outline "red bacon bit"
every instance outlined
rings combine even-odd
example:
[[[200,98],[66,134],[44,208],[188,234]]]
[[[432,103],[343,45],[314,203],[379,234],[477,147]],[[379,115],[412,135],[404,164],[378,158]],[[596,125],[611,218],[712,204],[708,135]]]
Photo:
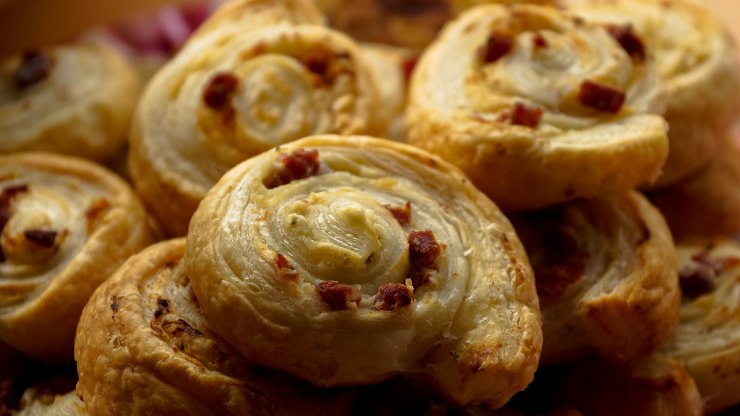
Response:
[[[300,275],[298,271],[291,265],[283,255],[278,253],[276,260],[276,265],[278,272],[279,277],[288,279],[292,280],[296,280]]]
[[[316,289],[323,302],[333,311],[340,311],[350,309],[352,302],[355,306],[360,304],[361,298],[355,291],[353,288],[335,281],[324,281],[316,285]]]
[[[391,283],[380,286],[372,307],[375,310],[382,310],[391,311],[395,309],[409,306],[413,300],[413,291],[403,284]]]
[[[548,47],[549,45],[545,37],[539,32],[538,32],[534,35],[533,39],[533,43],[534,47],[538,49],[542,49]]]
[[[324,54],[314,53],[305,56],[302,60],[303,63],[306,68],[313,73],[322,77],[325,75],[329,68],[329,61],[328,63],[327,58]]]
[[[498,31],[494,31],[489,36],[485,45],[478,49],[478,53],[482,62],[486,64],[492,63],[498,60],[502,57],[510,52],[513,46],[513,38],[509,33]]]
[[[47,248],[53,247],[58,233],[57,231],[51,230],[33,229],[35,230],[28,230],[24,232],[24,236],[27,240],[40,247]]]
[[[203,98],[204,101],[207,106],[213,109],[221,109],[228,103],[234,91],[238,88],[239,80],[233,75],[229,73],[223,72],[215,75],[209,82],[204,91]]]
[[[531,107],[518,102],[515,105],[511,114],[511,123],[515,125],[519,125],[532,128],[536,128],[538,125],[542,117],[543,111],[540,107]]]
[[[608,25],[606,29],[610,35],[614,38],[631,57],[640,60],[644,60],[646,56],[645,47],[643,42],[635,32],[632,24],[626,24],[624,25]]]
[[[403,60],[402,65],[402,71],[404,79],[404,84],[409,86],[410,81],[413,71],[418,63],[419,55],[413,55]]]
[[[409,249],[409,256],[412,266],[419,268],[428,267],[432,266],[440,253],[441,249],[434,236],[433,232],[429,229],[424,231],[412,231],[408,237]]]
[[[576,262],[539,268],[535,270],[536,288],[539,297],[544,301],[557,299],[572,285],[580,281],[584,274],[585,268],[583,262]]]
[[[404,207],[399,207],[388,205],[383,206],[389,211],[402,227],[405,227],[409,225],[411,216],[411,206],[410,202],[407,202]]]
[[[23,55],[21,63],[13,75],[14,82],[17,89],[24,89],[45,79],[50,75],[53,65],[53,59],[40,51],[26,51]]]
[[[732,268],[740,266],[740,259],[734,257],[711,259],[709,251],[704,251],[692,256],[692,262],[679,271],[680,285],[682,291],[682,295],[685,299],[692,300],[700,296],[713,292],[720,278],[720,274]]]
[[[313,150],[297,149],[290,153],[280,155],[280,160],[282,164],[281,168],[274,172],[263,180],[263,183],[266,188],[271,189],[287,184],[295,180],[303,179],[314,175],[318,173],[320,166],[318,159],[318,150]]]
[[[584,81],[581,86],[578,96],[578,100],[585,106],[604,112],[615,114],[620,111],[624,103],[626,96],[624,92],[613,87],[596,83],[592,81]]]

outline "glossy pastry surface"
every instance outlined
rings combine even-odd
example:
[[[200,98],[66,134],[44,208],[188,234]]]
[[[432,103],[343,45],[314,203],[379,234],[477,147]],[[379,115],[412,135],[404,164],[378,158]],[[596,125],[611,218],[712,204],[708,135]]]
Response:
[[[213,331],[213,326],[201,312],[182,264],[185,240],[179,239],[153,245],[130,259],[116,274],[97,291],[86,307],[79,325],[75,351],[80,379],[78,389],[91,415],[160,415],[269,415],[318,414],[325,415],[346,414],[352,398],[351,393],[319,389],[272,370],[256,367],[242,357]]]
[[[663,91],[651,59],[621,45],[603,25],[591,24],[573,15],[547,7],[528,5],[501,6],[485,5],[468,10],[448,26],[422,56],[413,74],[406,119],[410,143],[434,152],[461,168],[475,184],[505,210],[532,210],[581,197],[589,198],[619,193],[657,178],[668,152],[665,121],[659,116],[665,109]]]
[[[538,360],[541,337],[538,307],[529,262],[512,228],[497,208],[454,167],[421,150],[392,141],[356,136],[314,136],[263,153],[231,170],[209,193],[190,224],[185,262],[201,306],[222,335],[246,356],[323,386],[366,384],[382,381],[397,373],[420,373],[430,378],[443,394],[462,404],[486,402],[498,407],[530,381]]]

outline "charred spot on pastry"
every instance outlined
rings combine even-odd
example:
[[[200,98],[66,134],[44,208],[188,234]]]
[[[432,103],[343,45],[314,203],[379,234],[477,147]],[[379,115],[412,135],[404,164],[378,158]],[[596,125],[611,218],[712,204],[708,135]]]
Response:
[[[237,89],[240,81],[233,74],[226,72],[220,72],[213,76],[205,88],[203,95],[203,100],[207,106],[215,110],[221,109],[227,106],[233,94]]]
[[[411,217],[411,203],[407,202],[403,207],[394,206],[386,204],[383,205],[392,215],[403,228],[409,225]]]
[[[170,312],[169,302],[167,299],[159,298],[157,300],[157,307],[155,311],[154,316],[155,318],[159,318],[164,314],[166,314]]]
[[[319,53],[310,53],[302,58],[303,64],[308,70],[317,75],[324,77],[329,69],[329,63],[326,55]]]
[[[629,56],[636,60],[643,61],[646,56],[645,46],[641,38],[635,33],[633,25],[630,23],[622,25],[612,24],[606,27],[607,32],[617,41]]]
[[[275,260],[275,265],[277,269],[278,276],[281,278],[291,280],[296,280],[299,278],[300,274],[288,261],[283,255],[278,253]]]
[[[603,112],[615,114],[619,113],[626,99],[626,94],[622,91],[616,88],[588,80],[582,83],[578,95],[578,99],[580,103],[587,107]]]
[[[18,194],[28,192],[28,188],[27,185],[19,185],[8,187],[3,189],[2,193],[0,193],[0,233],[2,231],[9,220],[11,212],[10,211],[11,204]]]
[[[58,233],[58,232],[54,230],[42,229],[32,229],[24,231],[24,238],[28,241],[39,247],[46,248],[50,248],[54,246]]]
[[[51,73],[54,63],[53,59],[43,52],[36,50],[24,51],[20,64],[13,74],[13,80],[17,89],[22,90],[38,83],[49,77]]]
[[[199,337],[204,335],[200,331],[194,328],[185,320],[180,318],[176,320],[162,323],[161,327],[165,332],[174,337],[177,337],[183,334],[193,337]]]
[[[507,32],[495,30],[489,34],[485,44],[479,48],[478,53],[479,57],[484,64],[489,64],[497,61],[510,52],[513,47],[513,38],[511,34]]]
[[[280,166],[269,175],[263,179],[263,184],[266,188],[271,189],[288,184],[295,180],[305,179],[318,173],[320,166],[317,150],[297,149],[287,154],[281,154],[279,158]]]
[[[114,312],[118,312],[119,308],[119,306],[118,301],[116,296],[111,296],[110,300],[111,302],[110,306],[112,311]]]
[[[391,283],[380,286],[372,306],[373,310],[379,310],[390,311],[409,306],[413,300],[413,291],[404,284]]]
[[[431,267],[441,252],[441,248],[434,235],[431,230],[425,230],[423,231],[412,231],[409,235],[408,239],[409,249],[409,258],[411,265],[418,268]]]
[[[354,307],[355,308],[360,304],[361,298],[353,288],[335,281],[324,281],[316,284],[316,291],[324,303],[333,311],[340,311],[347,310]]]
[[[87,210],[85,214],[88,234],[92,233],[95,227],[95,225],[100,216],[111,206],[110,202],[106,198],[101,198],[93,203]]]
[[[514,125],[518,125],[532,128],[536,128],[539,124],[543,114],[543,110],[539,107],[535,106],[529,106],[521,102],[517,102],[508,116],[510,123]]]

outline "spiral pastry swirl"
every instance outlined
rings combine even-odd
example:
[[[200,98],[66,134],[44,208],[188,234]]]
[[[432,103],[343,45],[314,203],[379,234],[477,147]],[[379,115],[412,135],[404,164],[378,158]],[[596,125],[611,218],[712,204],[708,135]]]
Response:
[[[313,21],[293,16],[285,3],[302,3],[294,1],[268,3],[254,0],[243,0],[230,4],[225,11],[218,13],[190,41],[178,55],[159,72],[149,84],[137,109],[130,156],[130,168],[137,192],[160,221],[167,235],[184,235],[191,215],[206,192],[228,169],[247,158],[268,149],[311,134],[368,132],[372,126],[377,92],[357,46],[352,40]]]
[[[185,240],[179,239],[153,245],[130,259],[93,296],[83,312],[76,339],[75,352],[80,380],[77,387],[91,415],[145,415],[166,414],[189,415],[291,415],[302,413],[326,415],[347,414],[353,396],[346,392],[319,389],[272,370],[257,367],[240,356],[213,330],[213,326],[201,312],[182,262]]]
[[[44,153],[21,153],[0,157],[0,340],[33,357],[49,361],[71,360],[75,330],[82,309],[95,288],[112,274],[125,259],[151,242],[146,213],[128,186],[114,175],[97,165],[80,159]]]
[[[544,342],[541,366],[578,360],[594,350],[609,359],[630,360],[650,353],[669,337],[678,320],[680,299],[673,243],[670,232],[660,214],[644,197],[633,191],[625,195],[578,201],[534,213],[518,214],[509,216],[527,251],[534,270],[543,319]]]
[[[532,210],[579,197],[594,197],[619,193],[657,177],[668,152],[665,121],[661,117],[646,113],[661,113],[665,106],[661,87],[649,57],[637,56],[618,42],[604,26],[586,23],[581,19],[552,8],[532,5],[484,5],[469,10],[447,26],[438,39],[426,50],[413,74],[407,114],[409,142],[438,154],[460,167],[476,185],[505,210]]]
[[[729,30],[700,2],[688,0],[570,0],[573,11],[587,19],[611,24],[611,31],[621,32],[623,41],[635,43],[627,33],[634,30],[645,48],[654,55],[656,69],[664,83],[668,100],[668,107],[664,115],[670,126],[669,133],[670,151],[663,173],[656,183],[655,187],[674,184],[708,164],[711,158],[719,152],[728,131],[740,112],[740,69],[737,62],[737,50]]]
[[[27,151],[47,151],[72,155],[104,162],[114,157],[121,149],[126,140],[131,118],[140,87],[135,73],[115,50],[101,43],[89,43],[70,46],[61,46],[35,51],[28,51],[21,55],[11,57],[0,63],[0,154]]]
[[[731,241],[719,241],[708,244],[685,244],[677,246],[679,270],[683,299],[680,322],[673,335],[661,349],[663,353],[682,361],[696,383],[705,405],[705,412],[709,414],[740,403],[740,333],[738,329],[740,309],[740,245]]]
[[[427,153],[400,143],[364,137],[315,136],[269,151],[234,168],[210,191],[191,221],[185,260],[200,305],[222,335],[245,355],[271,367],[278,368],[319,385],[327,386],[374,383],[398,373],[421,373],[433,379],[444,395],[461,404],[486,402],[499,407],[530,382],[538,360],[541,337],[538,306],[529,262],[512,228],[497,208],[454,167]]]

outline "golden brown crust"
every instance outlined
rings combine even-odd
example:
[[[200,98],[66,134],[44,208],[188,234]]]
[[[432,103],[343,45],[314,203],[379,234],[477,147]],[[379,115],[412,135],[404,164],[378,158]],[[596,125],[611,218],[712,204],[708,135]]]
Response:
[[[97,291],[86,307],[79,324],[75,352],[80,379],[77,389],[91,415],[204,415],[341,414],[347,410],[352,398],[351,394],[334,391],[322,391],[272,370],[258,368],[246,361],[213,331],[211,323],[202,315],[182,264],[185,241],[180,239],[154,245],[132,258],[107,282]]]
[[[114,157],[121,149],[126,140],[134,107],[140,88],[139,82],[134,72],[114,49],[101,43],[86,43],[77,45],[52,47],[11,57],[0,63],[0,78],[4,85],[0,92],[0,153],[31,151],[46,151],[72,155],[104,162]]]
[[[356,43],[344,35],[322,26],[319,13],[309,1],[295,0],[268,2],[260,0],[239,0],[225,5],[195,34],[179,53],[149,83],[138,106],[133,128],[129,164],[135,188],[168,236],[181,236],[186,233],[189,218],[208,189],[230,168],[249,157],[273,147],[311,134],[328,133],[350,134],[371,132],[376,127],[377,95],[374,82]]]
[[[669,225],[673,234],[677,241],[689,240],[696,237],[720,236],[731,237],[740,232],[740,161],[740,149],[728,140],[723,149],[705,168],[683,182],[654,192],[649,195],[652,202],[660,209]]]
[[[316,4],[328,17],[329,23],[334,27],[348,34],[359,41],[379,43],[410,48],[416,50],[422,50],[431,42],[445,23],[463,10],[479,4],[504,4],[529,3],[552,4],[553,0],[316,0]]]
[[[651,353],[671,334],[678,320],[680,299],[673,243],[669,230],[659,213],[643,196],[631,191],[626,195],[578,201],[536,213],[509,216],[524,244],[534,268],[543,316],[544,347],[541,363],[545,365],[578,360],[593,349],[610,359],[629,360]]]
[[[97,165],[77,158],[41,153],[26,153],[0,157],[0,213],[3,223],[0,245],[3,260],[0,264],[0,339],[22,352],[43,360],[56,361],[71,360],[75,328],[83,307],[94,290],[127,258],[151,242],[146,213],[127,185],[113,174]]]
[[[406,117],[409,142],[438,154],[462,169],[476,185],[506,211],[532,210],[581,197],[589,198],[620,193],[657,177],[668,152],[665,121],[659,115],[665,109],[665,100],[650,57],[631,56],[601,25],[590,24],[572,15],[547,7],[527,5],[502,6],[486,5],[471,9],[449,24],[422,56],[413,74]]]
[[[679,272],[683,294],[680,322],[675,332],[665,345],[661,347],[661,352],[682,361],[688,372],[695,380],[708,414],[724,409],[740,402],[740,332],[738,328],[740,321],[740,247],[736,242],[720,240],[709,244],[687,244],[678,246],[679,262]]]
[[[631,24],[649,53],[655,56],[656,68],[664,83],[668,99],[668,107],[664,115],[670,126],[669,132],[670,152],[662,173],[653,187],[662,187],[676,183],[689,176],[708,164],[711,158],[720,151],[723,139],[740,112],[740,96],[736,92],[740,87],[740,69],[737,62],[737,50],[728,28],[699,1],[689,0],[570,0],[574,12],[588,19],[620,25]]]
[[[308,137],[257,156],[233,169],[211,190],[191,221],[185,263],[203,308],[221,334],[241,352],[266,365],[279,368],[320,385],[366,384],[381,381],[399,372],[427,374],[446,396],[461,404],[486,402],[499,407],[530,381],[537,364],[541,340],[539,314],[531,271],[524,251],[504,215],[454,167],[421,150],[395,142],[361,136],[326,136]]]

